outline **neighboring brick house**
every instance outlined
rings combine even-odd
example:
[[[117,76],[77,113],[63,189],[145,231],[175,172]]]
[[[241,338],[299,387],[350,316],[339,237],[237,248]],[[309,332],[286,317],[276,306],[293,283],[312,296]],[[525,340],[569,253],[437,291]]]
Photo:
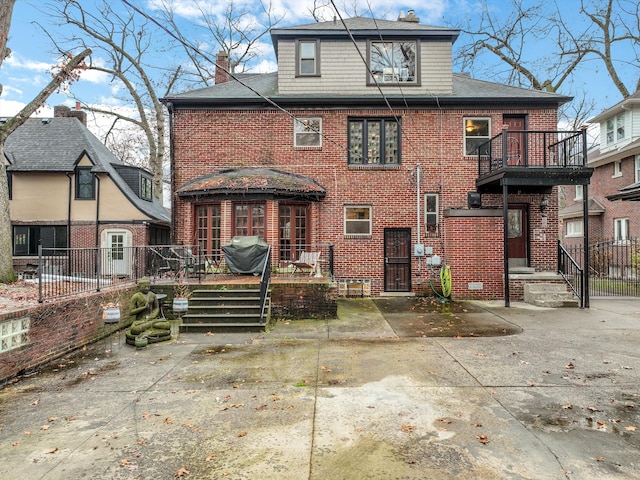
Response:
[[[14,267],[20,273],[27,264],[37,263],[39,243],[44,247],[75,248],[97,247],[114,249],[152,244],[168,244],[170,240],[170,214],[160,202],[153,198],[151,173],[143,169],[125,165],[86,128],[86,113],[78,109],[71,110],[63,105],[54,108],[54,118],[31,118],[8,137],[4,149],[9,184],[10,214],[12,224]],[[118,274],[126,274],[131,265],[115,265],[116,259],[111,259]]]
[[[640,122],[640,90],[589,120],[589,124],[599,124],[600,132],[599,145],[588,152],[588,166],[594,169],[588,192],[589,198],[589,228],[588,235],[589,243],[610,240],[618,242],[640,237],[640,210],[635,202],[617,201],[640,199]],[[566,205],[559,213],[563,224],[563,243],[568,246],[582,244],[584,235],[583,208],[583,187],[579,185],[571,187],[563,186]]]
[[[173,219],[177,243],[197,244],[203,253],[214,255],[236,235],[258,235],[272,245],[272,265],[284,268],[304,250],[326,243],[332,244],[334,278],[370,281],[372,295],[430,291],[431,282],[439,283],[439,260],[451,267],[454,297],[503,298],[508,302],[509,290],[503,279],[508,270],[532,273],[557,271],[557,184],[588,183],[589,170],[584,167],[582,132],[564,135],[570,140],[558,140],[557,108],[571,98],[546,92],[511,87],[452,73],[452,46],[459,33],[457,29],[423,26],[412,13],[397,22],[360,17],[271,30],[278,65],[278,73],[231,76],[226,73],[227,58],[219,55],[215,86],[163,98],[171,113]],[[504,233],[506,219],[510,228]]]

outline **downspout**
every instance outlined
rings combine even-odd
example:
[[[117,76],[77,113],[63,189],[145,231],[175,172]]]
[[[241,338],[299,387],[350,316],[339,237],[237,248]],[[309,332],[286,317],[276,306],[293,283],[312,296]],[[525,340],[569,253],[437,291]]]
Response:
[[[421,168],[420,164],[416,165],[417,187],[416,193],[417,201],[417,245],[421,244]],[[420,272],[421,264],[421,258],[423,257],[418,257],[418,272]]]
[[[96,175],[97,184],[96,201],[95,234],[95,248],[99,248],[99,229],[100,207],[100,179],[99,175]]]
[[[94,261],[95,269],[95,276],[97,283],[97,291],[100,291],[100,287],[99,262],[100,258],[99,239],[99,229],[100,207],[100,179],[99,175],[96,175],[97,186],[96,199],[96,207],[95,230],[95,257]]]
[[[176,191],[175,180],[175,164],[174,131],[174,110],[172,102],[168,102],[166,105],[169,113],[169,124],[170,146],[170,186],[171,192],[170,199],[171,203],[170,207],[171,215],[171,223],[170,238],[171,244],[176,244],[176,236],[175,232],[176,220],[176,213],[174,193]]]
[[[68,248],[72,248],[71,241],[72,240],[71,233],[71,221],[72,199],[72,175],[69,171],[65,174],[68,178],[68,201],[67,224],[67,244]],[[67,272],[71,273],[71,256],[67,254]]]

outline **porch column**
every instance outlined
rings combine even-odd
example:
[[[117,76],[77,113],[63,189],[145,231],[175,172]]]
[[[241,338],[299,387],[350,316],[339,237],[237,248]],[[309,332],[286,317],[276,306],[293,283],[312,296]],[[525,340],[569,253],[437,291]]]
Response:
[[[504,278],[505,286],[504,284],[505,307],[510,307],[509,276],[509,266],[508,243],[508,185],[503,183],[503,246],[504,268]]]

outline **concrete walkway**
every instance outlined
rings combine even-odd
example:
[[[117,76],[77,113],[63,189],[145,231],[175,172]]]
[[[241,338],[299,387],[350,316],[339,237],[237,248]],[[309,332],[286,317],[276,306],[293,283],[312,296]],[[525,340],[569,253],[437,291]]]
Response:
[[[341,301],[337,320],[278,322],[267,334],[181,334],[176,340],[138,350],[125,344],[117,335],[72,358],[67,358],[31,377],[21,379],[0,390],[0,478],[9,480],[112,479],[267,479],[290,480],[493,479],[640,479],[640,299],[592,299],[590,309],[543,309],[516,303],[506,309],[501,302],[470,302],[458,312],[430,316],[411,310],[403,311],[404,329],[399,329],[397,310],[389,322],[391,307],[379,308],[371,299]],[[443,321],[502,325],[507,336],[477,336],[433,337]],[[412,335],[407,335],[416,322],[422,322]]]

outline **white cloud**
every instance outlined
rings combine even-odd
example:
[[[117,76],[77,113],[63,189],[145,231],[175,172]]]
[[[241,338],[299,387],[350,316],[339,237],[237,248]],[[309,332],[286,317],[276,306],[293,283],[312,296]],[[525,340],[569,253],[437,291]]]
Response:
[[[27,104],[23,102],[1,99],[0,100],[0,117],[12,117],[19,113]],[[32,116],[35,117],[49,117],[53,116],[53,108],[47,105],[45,105],[37,110]]]
[[[82,72],[80,77],[82,81],[86,81],[95,84],[104,84],[109,82],[112,76],[104,72],[88,69]]]
[[[19,55],[13,52],[10,57],[4,61],[3,66],[7,65],[6,66],[17,69],[25,69],[31,71],[48,72],[53,66],[57,62],[45,62],[32,60],[23,58]]]

